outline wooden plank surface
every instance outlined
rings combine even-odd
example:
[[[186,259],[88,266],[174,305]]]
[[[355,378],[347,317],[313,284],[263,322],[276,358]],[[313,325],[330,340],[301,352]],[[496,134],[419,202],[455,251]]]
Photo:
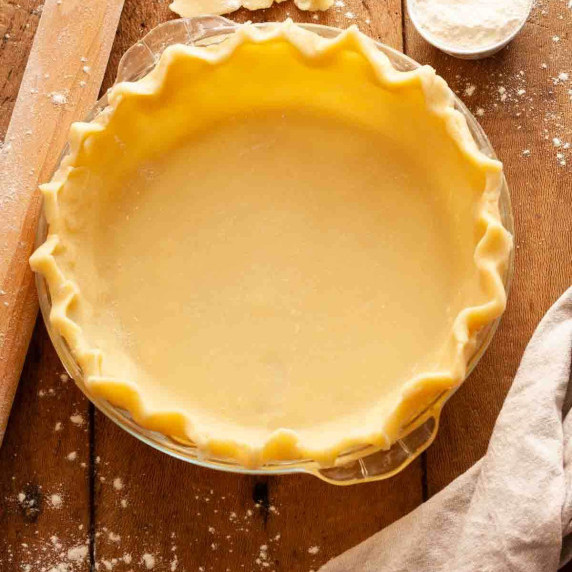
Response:
[[[564,2],[556,1],[538,4],[524,30],[509,47],[494,57],[479,61],[463,61],[452,58],[429,46],[416,32],[409,21],[405,22],[406,51],[413,59],[433,65],[477,116],[498,154],[504,162],[515,215],[515,276],[507,310],[494,340],[478,367],[446,407],[438,440],[427,453],[427,479],[429,496],[436,493],[469,467],[484,453],[504,396],[509,388],[528,340],[544,313],[572,282],[572,213],[572,155],[561,148],[568,142],[572,142],[572,103],[570,92],[572,81],[557,79],[561,73],[572,75],[572,38],[567,30],[572,13]],[[563,152],[567,165],[561,165],[557,154]],[[555,147],[553,137],[561,140],[561,147]]]
[[[0,450],[0,572],[20,572],[30,566],[29,572],[39,572],[45,565],[45,572],[64,562],[73,561],[75,572],[89,571],[90,486],[88,420],[88,402],[66,376],[42,324],[38,323],[32,341],[9,423],[9,435]]]
[[[489,350],[469,380],[447,405],[438,439],[425,456],[390,481],[347,488],[332,487],[306,475],[265,478],[225,474],[194,467],[169,458],[136,441],[91,408],[71,382],[61,381],[62,369],[41,324],[36,328],[0,460],[0,571],[47,569],[64,562],[73,570],[233,571],[247,570],[306,571],[312,569],[413,509],[424,499],[443,487],[483,455],[495,420],[525,346],[538,320],[556,297],[572,282],[572,155],[564,143],[572,141],[570,81],[562,79],[570,70],[569,10],[564,0],[539,3],[522,35],[497,57],[481,62],[462,62],[436,52],[421,40],[402,13],[401,1],[345,0],[345,4],[315,17],[297,10],[290,2],[258,13],[243,11],[231,16],[238,21],[292,19],[346,27],[354,22],[372,36],[403,50],[417,60],[434,66],[477,115],[506,166],[516,218],[516,273],[506,315]],[[0,0],[0,130],[5,131],[38,18],[39,0]],[[111,85],[121,53],[156,24],[172,17],[163,0],[127,0],[105,80],[105,87]],[[562,140],[558,148],[552,139]]]

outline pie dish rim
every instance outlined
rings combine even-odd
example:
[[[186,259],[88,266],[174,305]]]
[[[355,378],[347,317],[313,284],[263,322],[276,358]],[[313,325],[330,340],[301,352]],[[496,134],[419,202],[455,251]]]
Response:
[[[122,427],[146,442],[170,454],[198,464],[240,472],[283,472],[302,471],[311,472],[327,480],[340,481],[335,477],[328,476],[327,471],[310,459],[276,460],[255,468],[245,466],[227,459],[217,459],[216,455],[209,456],[188,446],[140,426],[123,411],[91,393],[84,383],[80,370],[65,343],[49,319],[50,305],[45,282],[41,275],[36,274],[42,310],[51,338],[68,372],[92,402]],[[430,444],[435,435],[439,413],[443,404],[461,383],[445,391],[407,426],[411,433],[433,420],[433,428],[428,431],[423,443],[413,451],[408,445],[409,453],[400,465],[383,474],[373,474],[371,470],[356,480],[383,478],[399,470]],[[223,18],[206,17],[171,21],[158,27],[179,25],[197,27],[209,31],[208,23],[216,22],[215,34],[229,34],[234,32],[238,26]],[[456,97],[455,105],[465,117],[470,127],[477,131],[475,136],[480,149],[494,158],[494,152],[480,126]],[[354,450],[336,457],[335,467],[341,467],[379,453],[389,453],[370,448],[363,450]],[[500,315],[487,325],[467,369],[472,369],[484,351],[500,319]],[[513,230],[510,200],[504,177],[501,171],[501,199],[506,202],[502,224],[512,236]],[[408,57],[382,44],[375,42],[378,49],[398,60],[398,65],[410,65],[414,67],[419,65]],[[511,247],[502,281],[505,298],[508,293],[513,266],[513,251]],[[342,32],[332,27],[310,24],[299,26],[318,33],[338,34]],[[42,244],[46,221],[38,226],[38,244]],[[122,77],[129,55],[129,51],[122,60],[118,77]],[[92,117],[100,110],[106,99],[102,98],[88,118]],[[273,22],[252,26],[258,28],[275,25]],[[394,443],[401,442],[408,436],[404,434]],[[156,34],[157,28],[148,34]],[[142,44],[138,42],[131,50]]]

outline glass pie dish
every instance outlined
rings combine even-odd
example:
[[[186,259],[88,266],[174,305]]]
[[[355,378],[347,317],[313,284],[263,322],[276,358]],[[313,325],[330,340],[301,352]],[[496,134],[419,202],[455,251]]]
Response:
[[[50,320],[51,302],[45,279],[38,273],[37,280],[41,309],[51,338],[65,368],[81,390],[103,413],[137,438],[172,456],[203,466],[240,473],[280,474],[305,471],[331,483],[344,484],[386,478],[400,471],[430,445],[436,434],[441,407],[455,390],[444,391],[427,407],[404,427],[398,440],[387,451],[365,444],[342,452],[330,467],[320,466],[316,460],[307,458],[278,462],[269,462],[256,469],[247,468],[230,459],[204,455],[192,442],[172,438],[144,428],[135,422],[129,413],[92,394],[84,380],[84,376],[67,343],[52,326]],[[237,25],[227,19],[218,17],[206,17],[170,21],[156,28],[126,52],[119,65],[117,82],[138,80],[150,72],[157,63],[162,52],[169,46],[175,44],[187,44],[204,45],[223,42],[233,34]],[[494,153],[483,131],[462,103],[457,100],[456,106],[466,119],[470,130],[481,151],[493,158]],[[468,375],[484,352],[498,324],[498,318],[480,332],[477,347],[468,365]],[[378,49],[385,53],[395,67],[400,70],[412,70],[420,65],[383,44],[377,44]],[[500,210],[503,224],[512,234],[513,224],[508,190],[504,178],[501,183]],[[341,30],[317,25],[303,25],[306,29],[325,37],[332,38],[339,34]],[[109,103],[104,96],[96,105],[85,121],[92,121]],[[37,242],[42,244],[47,234],[46,219],[42,217],[38,227]],[[503,277],[504,287],[508,290],[513,264],[511,254]],[[62,159],[68,152],[67,148],[63,150]],[[258,24],[263,27],[273,24]]]

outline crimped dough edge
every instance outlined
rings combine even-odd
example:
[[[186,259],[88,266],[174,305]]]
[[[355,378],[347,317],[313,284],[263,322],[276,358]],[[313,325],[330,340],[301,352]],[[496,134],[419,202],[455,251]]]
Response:
[[[454,95],[443,79],[428,65],[409,71],[398,71],[370,39],[353,26],[332,39],[325,39],[288,21],[261,29],[249,24],[237,26],[236,31],[223,43],[207,48],[177,44],[167,48],[153,71],[138,82],[116,84],[108,94],[109,106],[90,123],[74,123],[70,130],[70,150],[50,182],[39,187],[44,197],[45,214],[49,225],[48,237],[32,256],[30,262],[33,270],[42,274],[47,282],[52,304],[49,320],[54,330],[65,339],[82,371],[85,385],[93,394],[129,411],[135,421],[143,427],[195,444],[201,452],[209,456],[233,459],[244,466],[257,467],[271,462],[313,459],[323,466],[333,465],[338,455],[365,444],[386,450],[403,435],[406,426],[429,408],[444,393],[458,386],[466,375],[468,362],[476,349],[479,331],[503,313],[507,303],[503,279],[512,248],[512,237],[502,224],[499,209],[499,198],[502,185],[502,164],[479,151],[463,115],[454,106]],[[455,318],[450,336],[455,348],[455,357],[450,370],[416,375],[403,386],[400,401],[392,413],[373,427],[363,427],[360,432],[331,443],[327,449],[316,450],[307,446],[292,429],[278,429],[272,433],[262,447],[228,438],[215,439],[195,431],[193,420],[180,412],[155,410],[145,402],[133,381],[112,379],[101,375],[102,354],[84,338],[81,326],[68,317],[68,307],[81,293],[73,280],[66,276],[58,265],[56,252],[61,240],[53,230],[59,219],[58,195],[74,168],[75,158],[91,133],[104,130],[115,107],[122,98],[142,96],[160,91],[172,60],[183,58],[198,58],[215,65],[228,59],[238,46],[246,42],[264,43],[278,38],[286,39],[308,60],[319,59],[336,50],[348,49],[361,53],[371,64],[381,86],[422,86],[428,112],[442,118],[449,134],[464,155],[485,174],[486,183],[478,207],[476,222],[485,230],[475,250],[474,259],[487,300],[484,304],[464,308]]]

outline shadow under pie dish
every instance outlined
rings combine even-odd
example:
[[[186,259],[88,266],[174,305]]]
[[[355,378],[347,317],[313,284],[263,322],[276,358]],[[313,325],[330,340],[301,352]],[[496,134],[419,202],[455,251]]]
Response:
[[[128,411],[139,426],[195,445],[200,453],[255,469],[271,463],[311,459],[321,466],[331,466],[342,452],[366,445],[379,449],[390,449],[414,419],[464,380],[468,363],[480,344],[479,334],[503,312],[506,298],[504,283],[512,242],[498,212],[503,166],[480,151],[445,82],[428,66],[400,72],[372,41],[352,28],[329,39],[288,22],[262,26],[233,26],[222,41],[206,46],[173,45],[166,48],[156,66],[139,81],[117,83],[108,94],[108,106],[90,122],[73,124],[68,152],[51,182],[42,187],[49,234],[30,261],[48,285],[51,305],[48,328],[66,340],[89,394]]]

